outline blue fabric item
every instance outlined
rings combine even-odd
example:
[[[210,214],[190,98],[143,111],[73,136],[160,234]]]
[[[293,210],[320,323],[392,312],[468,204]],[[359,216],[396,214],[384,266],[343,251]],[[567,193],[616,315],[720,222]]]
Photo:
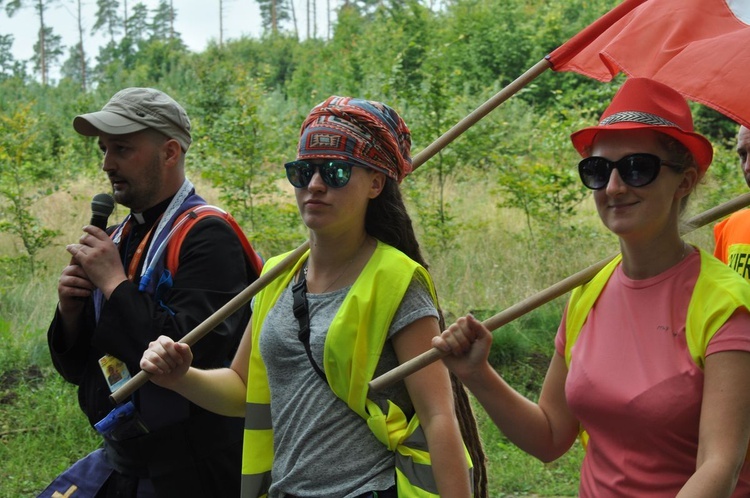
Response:
[[[95,317],[96,323],[98,323],[104,302],[104,298],[103,294],[99,288],[95,288],[92,294],[92,298],[94,303]]]
[[[98,449],[78,461],[61,474],[46,488],[36,498],[57,498],[62,497],[93,498],[111,475],[113,468],[108,463],[103,449]]]
[[[171,228],[174,224],[175,220],[184,212],[197,206],[207,204],[204,199],[193,191],[190,196],[186,199],[168,222],[167,226]],[[156,250],[167,236],[170,230],[164,230],[150,245],[149,253]],[[165,268],[165,257],[164,253],[154,268],[153,275],[162,275]],[[151,295],[155,295],[157,284],[152,278],[143,289],[138,289]]]
[[[171,273],[168,269],[164,269],[162,274],[156,287],[154,298],[156,302],[158,302],[161,307],[168,312],[173,316],[176,314],[162,301],[163,294],[173,287],[173,281]]]

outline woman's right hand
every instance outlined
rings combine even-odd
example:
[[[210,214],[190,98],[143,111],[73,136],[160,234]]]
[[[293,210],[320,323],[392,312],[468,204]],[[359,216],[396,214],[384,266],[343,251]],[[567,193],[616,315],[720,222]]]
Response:
[[[140,368],[151,375],[151,381],[160,386],[168,388],[174,387],[184,376],[190,367],[193,357],[190,347],[186,344],[178,342],[167,336],[160,336],[157,340],[150,342],[149,347],[144,353],[140,362]]]
[[[481,322],[471,315],[460,318],[439,336],[432,339],[432,346],[450,354],[443,358],[444,364],[462,380],[469,377],[487,362],[492,341],[492,334]]]

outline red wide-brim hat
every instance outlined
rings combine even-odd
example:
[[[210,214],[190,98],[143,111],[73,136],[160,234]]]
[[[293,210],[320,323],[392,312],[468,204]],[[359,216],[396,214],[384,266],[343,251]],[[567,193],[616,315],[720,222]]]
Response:
[[[625,81],[602,116],[598,125],[582,129],[571,135],[571,141],[582,157],[588,157],[595,137],[599,131],[609,130],[651,129],[670,136],[684,145],[692,154],[701,172],[705,172],[711,163],[713,156],[713,147],[707,139],[694,131],[692,116],[688,104],[682,95],[673,89],[659,82],[646,78],[630,78]]]

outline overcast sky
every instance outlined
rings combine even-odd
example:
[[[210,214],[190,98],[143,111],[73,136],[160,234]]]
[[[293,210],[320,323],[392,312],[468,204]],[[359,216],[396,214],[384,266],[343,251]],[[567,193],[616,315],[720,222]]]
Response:
[[[172,0],[176,11],[175,30],[180,33],[185,44],[193,51],[203,51],[211,39],[219,40],[219,0]],[[14,57],[18,60],[28,60],[32,55],[39,27],[39,22],[33,7],[25,7],[9,19],[4,9],[0,10],[0,34],[12,34],[14,38],[13,49]],[[224,0],[224,41],[239,38],[243,35],[257,37],[261,34],[259,9],[256,0]],[[46,20],[56,33],[62,37],[62,42],[66,47],[64,55],[58,62],[62,63],[68,56],[68,47],[73,46],[78,42],[77,24],[75,15],[77,2],[73,0],[61,0],[53,7]],[[84,0],[82,8],[86,41],[90,53],[94,52],[91,47],[99,47],[105,43],[105,38],[98,33],[94,38],[90,34],[96,10],[96,0]],[[306,28],[304,13],[306,0],[294,0],[300,36],[305,36]],[[317,0],[318,35],[323,37],[326,32],[325,0]],[[158,0],[140,0],[151,10],[159,4]],[[129,0],[128,8],[132,13],[132,8],[139,0]],[[330,1],[331,8],[339,2]]]

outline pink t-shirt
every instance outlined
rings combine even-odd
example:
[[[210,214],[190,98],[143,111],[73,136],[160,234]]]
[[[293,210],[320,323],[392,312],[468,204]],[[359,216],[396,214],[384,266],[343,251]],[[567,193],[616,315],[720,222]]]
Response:
[[[615,270],[590,313],[572,350],[572,359],[566,382],[566,396],[569,407],[590,436],[581,471],[580,498],[625,497],[674,497],[695,470],[704,374],[689,355],[685,334],[685,321],[690,298],[700,269],[700,255],[696,250],[677,265],[654,277],[643,280],[632,280],[625,276],[620,266]],[[743,309],[736,312],[710,341],[706,355],[727,350],[750,351],[750,313]],[[750,496],[750,465],[746,464],[733,497]],[[563,356],[565,349],[565,315],[556,336],[556,351]]]

